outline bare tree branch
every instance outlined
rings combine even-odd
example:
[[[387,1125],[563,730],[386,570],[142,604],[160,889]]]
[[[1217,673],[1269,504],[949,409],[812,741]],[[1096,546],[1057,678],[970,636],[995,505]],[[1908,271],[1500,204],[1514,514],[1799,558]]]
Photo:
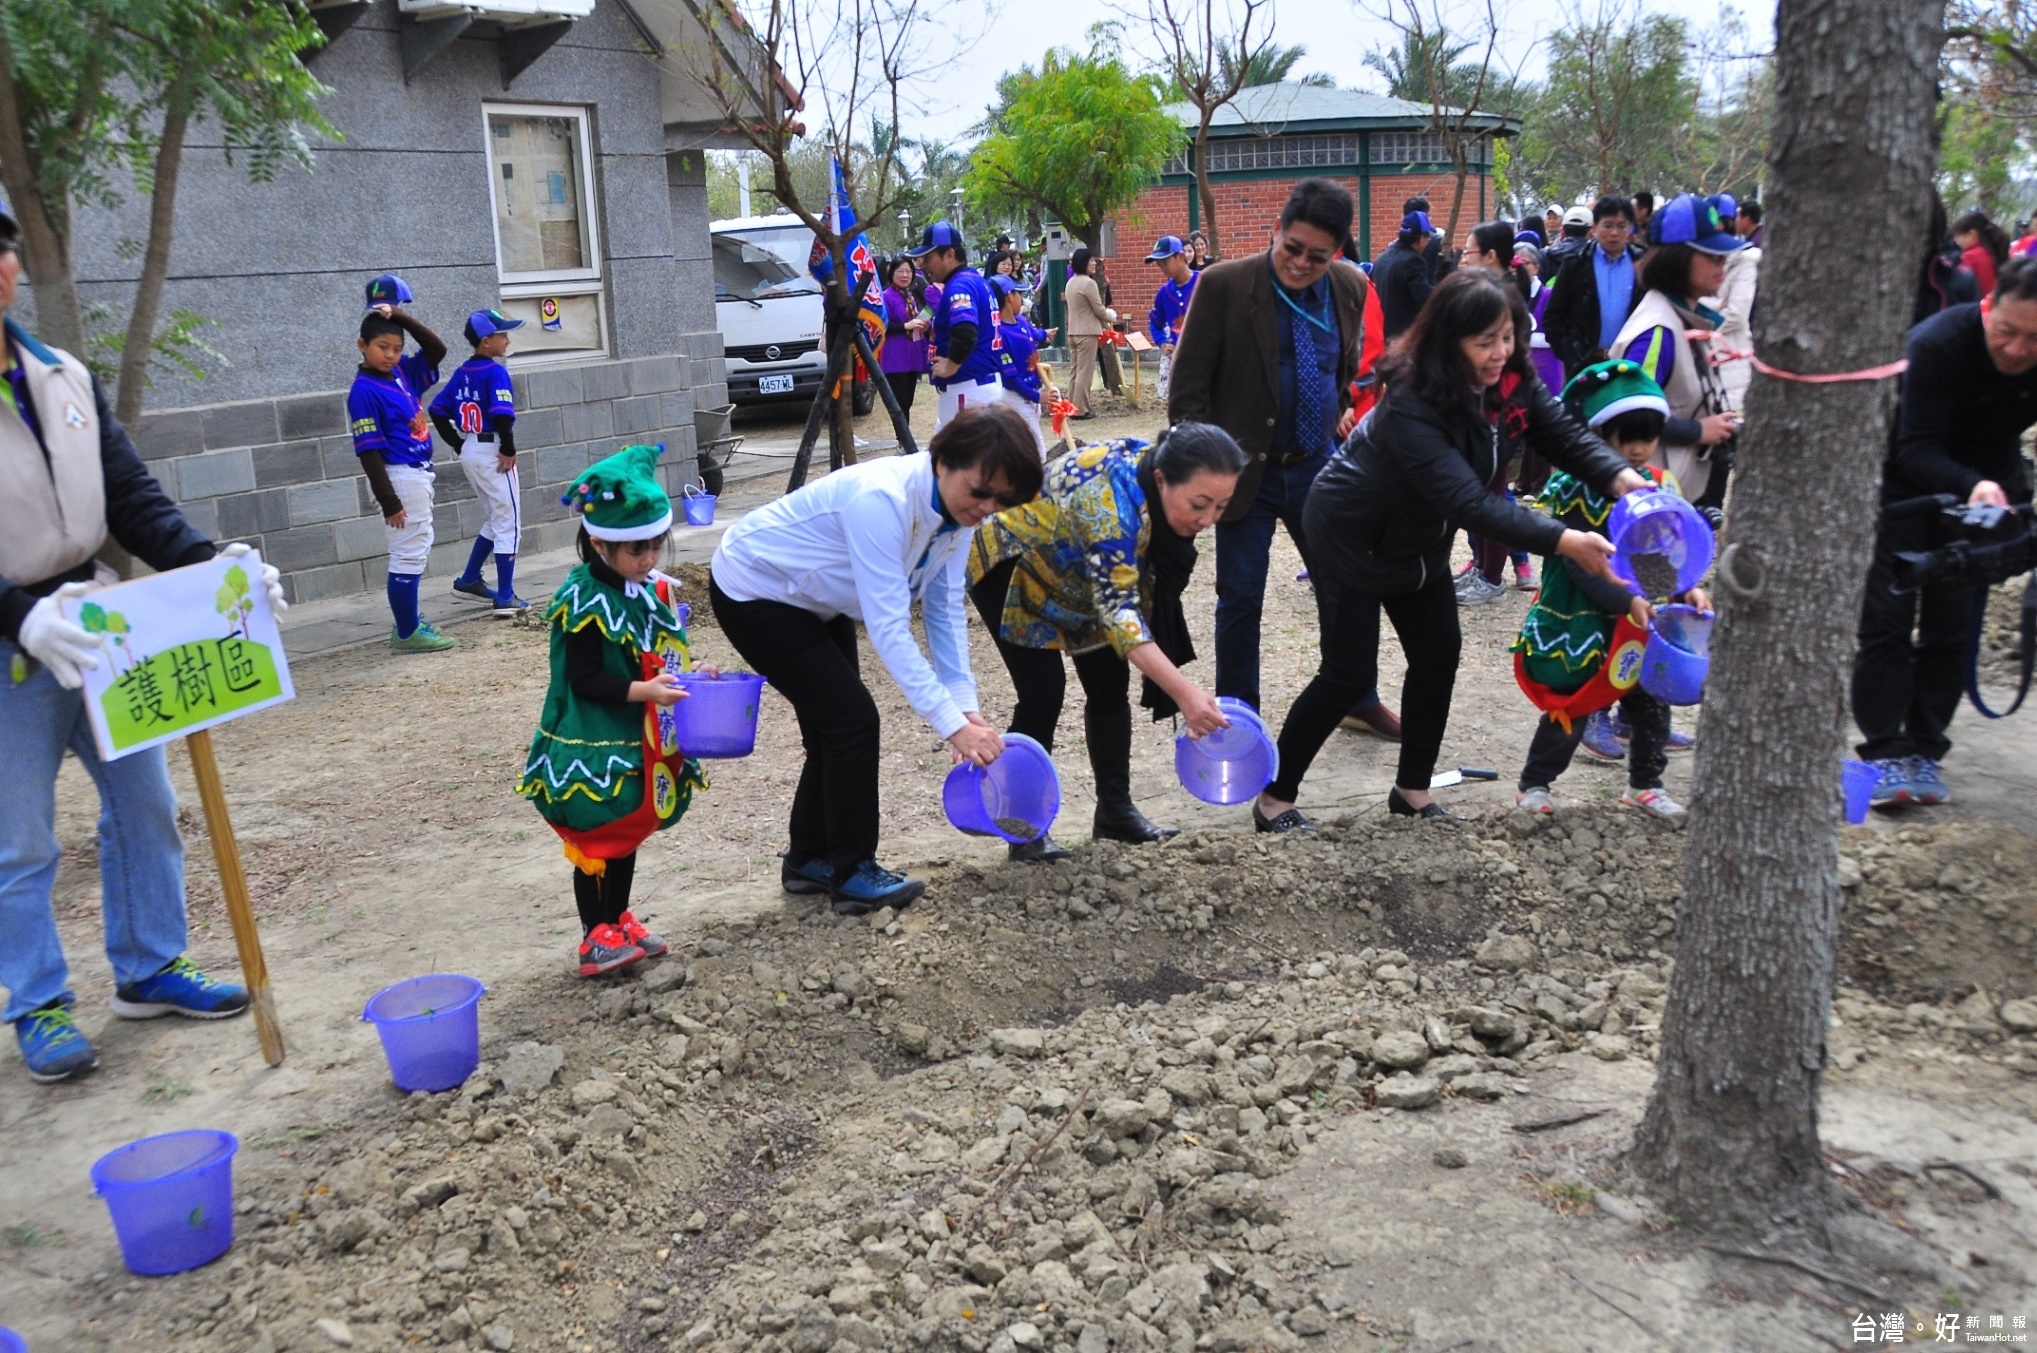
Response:
[[[1148,25],[1161,50],[1160,67],[1177,92],[1198,112],[1192,157],[1202,224],[1213,253],[1221,255],[1220,226],[1208,165],[1209,131],[1216,113],[1237,98],[1254,63],[1272,44],[1272,0],[1148,0]]]

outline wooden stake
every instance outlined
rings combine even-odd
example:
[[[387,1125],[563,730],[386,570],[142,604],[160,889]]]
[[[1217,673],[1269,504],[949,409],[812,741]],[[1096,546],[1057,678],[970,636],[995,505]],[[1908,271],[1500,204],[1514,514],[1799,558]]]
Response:
[[[281,1065],[287,1053],[276,1015],[264,957],[209,731],[201,729],[188,735],[187,743],[244,978],[250,994],[256,1026],[265,1061],[271,1066]]]

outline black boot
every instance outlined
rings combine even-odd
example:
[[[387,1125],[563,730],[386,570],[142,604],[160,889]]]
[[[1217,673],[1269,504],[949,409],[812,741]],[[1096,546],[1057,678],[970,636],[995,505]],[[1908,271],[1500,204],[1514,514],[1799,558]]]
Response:
[[[1110,840],[1139,844],[1161,841],[1179,834],[1179,828],[1154,824],[1141,813],[1131,799],[1128,777],[1123,781],[1099,782],[1097,805],[1093,821],[1092,838],[1099,840]]]
[[[1008,845],[1008,856],[1011,862],[1042,864],[1059,862],[1072,858],[1070,852],[1053,842],[1050,836],[1044,834],[1032,841]]]

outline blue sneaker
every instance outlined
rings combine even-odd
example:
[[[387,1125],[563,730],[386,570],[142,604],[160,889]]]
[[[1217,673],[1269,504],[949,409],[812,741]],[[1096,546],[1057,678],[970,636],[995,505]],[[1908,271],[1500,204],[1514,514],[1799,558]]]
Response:
[[[15,1022],[15,1030],[22,1058],[32,1079],[41,1083],[56,1083],[77,1078],[97,1068],[99,1061],[89,1042],[78,1028],[69,1005],[62,1002],[53,1002],[30,1012]]]
[[[832,888],[833,909],[837,914],[851,916],[863,915],[887,906],[896,909],[907,906],[924,892],[925,882],[881,867],[873,858],[862,862],[848,880]]]
[[[492,608],[492,615],[498,618],[513,618],[520,613],[531,609],[531,602],[518,596],[512,592],[506,596],[491,596]]]
[[[1670,753],[1677,753],[1688,752],[1694,748],[1695,740],[1694,734],[1686,733],[1672,729],[1668,737],[1665,750]]]
[[[1605,711],[1588,715],[1579,747],[1589,755],[1602,761],[1617,762],[1623,760],[1626,755],[1617,738],[1611,717]]]
[[[1875,768],[1879,775],[1870,797],[1870,808],[1891,809],[1905,807],[1918,802],[1918,789],[1913,779],[1912,770],[1915,758],[1876,759],[1868,763]]]
[[[456,579],[450,586],[455,593],[492,604],[496,599],[496,591],[486,586],[478,577],[472,580]]]
[[[830,892],[833,884],[833,867],[825,857],[819,857],[795,866],[787,855],[781,855],[781,886],[785,892],[800,895],[810,895]]]
[[[1927,806],[1941,805],[1949,802],[1950,793],[1937,761],[1928,757],[1916,756],[1909,759],[1910,778],[1916,803]]]
[[[207,977],[189,958],[180,956],[148,979],[118,987],[110,1006],[115,1015],[129,1019],[152,1019],[169,1013],[200,1019],[221,1019],[236,1016],[247,1009],[251,1000],[243,987]]]

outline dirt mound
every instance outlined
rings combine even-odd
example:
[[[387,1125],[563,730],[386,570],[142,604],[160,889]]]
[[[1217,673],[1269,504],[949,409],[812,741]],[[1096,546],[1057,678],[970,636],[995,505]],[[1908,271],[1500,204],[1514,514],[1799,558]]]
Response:
[[[1904,829],[1892,834],[1864,829],[1848,830],[1843,841],[1842,882],[1845,886],[1843,963],[1846,975],[1884,1000],[1939,1004],[1983,992],[1996,1000],[2037,995],[2037,975],[2032,966],[2033,942],[2037,942],[2037,840],[1998,824],[1969,823]]]
[[[117,1347],[187,1333],[232,1350],[324,1349],[343,1333],[351,1346],[750,1351],[1288,1348],[1341,1324],[1351,1338],[1405,1333],[1354,1307],[1326,1271],[1337,1260],[1288,1227],[1265,1187],[1344,1118],[1382,1112],[1498,1114],[1568,1052],[1610,1061],[1652,1056],[1665,991],[1681,835],[1637,816],[1581,811],[1553,820],[1508,815],[1440,829],[1377,818],[1335,825],[1318,840],[1190,836],[1156,849],[1089,844],[1063,866],[955,868],[906,914],[848,921],[804,902],[696,937],[678,954],[602,988],[551,975],[493,993],[482,1067],[458,1093],[404,1098],[362,1072],[362,1102],[347,1118],[250,1145],[240,1177],[240,1241],[225,1262],[105,1305],[93,1324]],[[2027,947],[2008,946],[2033,904],[2010,886],[2037,844],[1997,828],[1849,835],[1848,946],[1868,940],[1950,995],[1994,972],[1994,995],[2028,990]],[[1863,987],[1843,989],[1835,1047],[1847,1066],[1903,1039],[1952,1037],[2037,1062],[2018,1010],[1965,1004],[1912,1020]],[[1922,882],[1923,861],[1950,853],[1963,863]],[[1849,951],[1847,963],[1881,982],[1881,960]]]

